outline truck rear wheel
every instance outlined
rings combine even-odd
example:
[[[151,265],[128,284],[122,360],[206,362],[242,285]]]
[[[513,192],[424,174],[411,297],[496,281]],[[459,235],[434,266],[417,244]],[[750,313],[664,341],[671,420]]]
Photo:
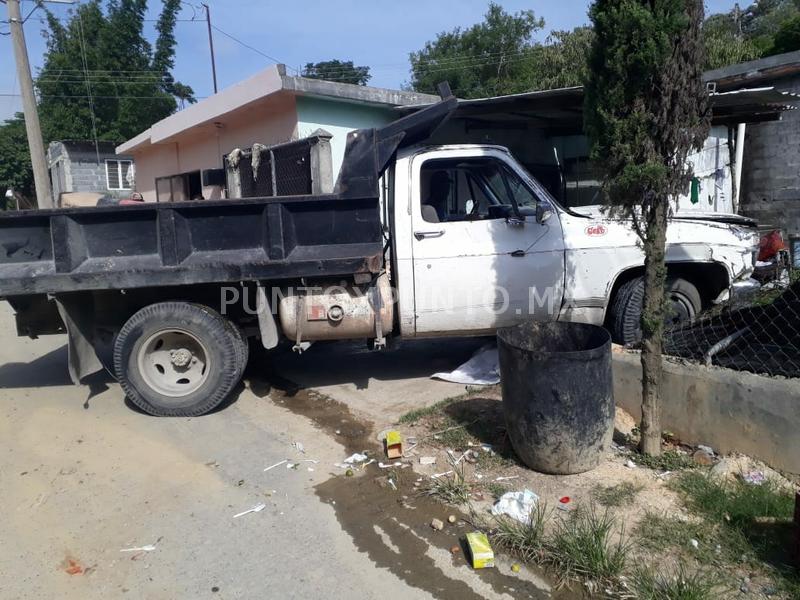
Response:
[[[641,341],[642,334],[640,321],[643,308],[644,290],[644,277],[637,277],[620,286],[612,302],[609,325],[614,341],[621,344],[628,345],[635,344]],[[666,281],[667,304],[666,308],[665,323],[667,327],[680,323],[693,320],[702,310],[702,300],[699,292],[694,284],[682,278],[673,278]]]
[[[132,316],[121,329],[114,346],[114,367],[116,375],[129,399],[143,411],[156,416],[197,416],[211,411],[227,398],[242,377],[247,357],[247,348],[239,328],[208,307],[181,302],[165,302],[147,306]]]

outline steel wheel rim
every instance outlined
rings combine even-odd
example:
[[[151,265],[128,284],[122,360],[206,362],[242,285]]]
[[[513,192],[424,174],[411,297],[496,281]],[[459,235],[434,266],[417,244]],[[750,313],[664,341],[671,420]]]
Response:
[[[690,300],[681,294],[673,293],[669,297],[669,302],[667,308],[668,314],[665,315],[665,325],[668,327],[691,321],[695,316],[695,312],[694,307]]]
[[[195,335],[185,330],[173,328],[159,331],[151,335],[140,345],[137,355],[137,363],[139,372],[146,385],[161,395],[173,398],[180,398],[191,394],[201,388],[208,378],[210,371],[210,354],[204,344]]]

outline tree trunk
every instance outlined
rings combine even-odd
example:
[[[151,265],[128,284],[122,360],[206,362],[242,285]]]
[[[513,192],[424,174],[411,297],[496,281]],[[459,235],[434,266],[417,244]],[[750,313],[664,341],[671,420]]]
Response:
[[[643,309],[641,317],[642,339],[641,363],[642,367],[642,410],[640,452],[657,457],[661,454],[661,410],[660,397],[662,378],[662,353],[664,322],[666,273],[665,256],[668,203],[667,197],[661,197],[654,200],[654,205],[645,211],[645,283]]]

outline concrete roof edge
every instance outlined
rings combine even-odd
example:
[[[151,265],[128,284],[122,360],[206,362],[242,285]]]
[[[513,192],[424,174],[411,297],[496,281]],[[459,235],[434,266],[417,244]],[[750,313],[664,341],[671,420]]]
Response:
[[[381,104],[389,106],[407,106],[435,102],[439,100],[439,96],[421,93],[358,85],[294,76],[282,76],[283,89],[299,95],[317,96],[335,99],[342,101],[372,104]]]
[[[115,153],[118,155],[127,154],[145,145],[150,145],[151,141],[151,134],[152,128],[148,128],[148,129],[134,137],[115,147]]]

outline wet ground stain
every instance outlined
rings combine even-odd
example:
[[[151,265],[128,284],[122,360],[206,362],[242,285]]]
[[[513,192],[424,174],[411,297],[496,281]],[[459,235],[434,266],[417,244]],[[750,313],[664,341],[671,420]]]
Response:
[[[413,484],[420,477],[410,469],[392,469],[395,489],[389,485],[389,472],[379,472],[374,464],[352,477],[338,475],[317,486],[315,490],[321,501],[332,506],[342,529],[350,535],[358,550],[367,554],[377,567],[387,569],[408,584],[445,600],[479,600],[486,596],[465,580],[465,576],[478,577],[481,585],[497,594],[512,598],[569,598],[574,596],[557,593],[552,595],[532,582],[515,575],[507,575],[494,568],[471,572],[463,536],[474,529],[469,525],[469,517],[453,508],[419,495]],[[381,447],[373,437],[373,426],[355,416],[346,405],[317,392],[305,389],[275,374],[262,372],[249,378],[251,390],[260,397],[269,396],[275,403],[309,419],[343,445],[347,453],[366,452],[380,460],[383,456]],[[429,525],[435,517],[447,524],[442,531],[436,531]],[[448,515],[457,515],[457,524],[448,524]],[[453,555],[451,550],[455,545],[461,550]]]

